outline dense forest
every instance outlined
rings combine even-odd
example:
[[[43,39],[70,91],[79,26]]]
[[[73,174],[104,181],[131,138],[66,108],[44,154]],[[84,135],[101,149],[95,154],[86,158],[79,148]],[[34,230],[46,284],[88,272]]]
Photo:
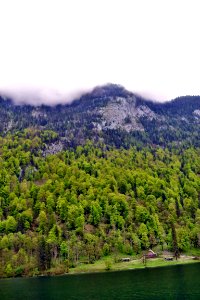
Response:
[[[0,276],[38,275],[57,267],[65,271],[81,262],[93,262],[106,255],[122,253],[128,255],[140,254],[147,249],[168,250],[178,253],[200,247],[200,148],[189,146],[185,149],[180,150],[176,147],[164,148],[158,146],[121,148],[117,149],[102,142],[95,143],[89,140],[82,146],[63,150],[55,154],[46,154],[46,144],[56,141],[57,133],[50,131],[43,131],[32,129],[27,129],[16,133],[9,133],[0,139]]]

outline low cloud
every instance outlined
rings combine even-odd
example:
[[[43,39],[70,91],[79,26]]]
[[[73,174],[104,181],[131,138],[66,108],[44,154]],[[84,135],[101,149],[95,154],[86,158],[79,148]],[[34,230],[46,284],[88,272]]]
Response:
[[[43,104],[52,106],[58,104],[69,104],[73,102],[75,100],[80,98],[80,96],[91,91],[93,89],[87,89],[77,90],[73,92],[61,92],[57,90],[47,89],[25,89],[27,90],[21,89],[10,89],[6,90],[1,90],[0,93],[4,98],[8,98],[12,100],[15,105],[19,105],[28,104],[36,106],[42,105]]]

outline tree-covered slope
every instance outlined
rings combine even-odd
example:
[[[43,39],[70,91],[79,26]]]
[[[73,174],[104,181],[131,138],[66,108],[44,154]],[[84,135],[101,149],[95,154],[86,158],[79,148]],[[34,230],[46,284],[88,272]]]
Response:
[[[46,144],[57,138],[57,134],[49,131],[37,131],[31,129],[15,134],[10,134],[0,139],[0,276],[11,276],[39,274],[51,268],[59,267],[64,271],[64,266],[71,267],[82,262],[92,262],[102,257],[112,253],[136,254],[148,248],[166,249],[178,252],[200,247],[200,149],[191,147],[185,150],[149,147],[138,151],[135,146],[128,149],[113,149],[107,150],[107,145],[101,142],[95,145],[89,141],[84,147],[80,146],[73,150],[62,151],[53,155],[44,155]]]

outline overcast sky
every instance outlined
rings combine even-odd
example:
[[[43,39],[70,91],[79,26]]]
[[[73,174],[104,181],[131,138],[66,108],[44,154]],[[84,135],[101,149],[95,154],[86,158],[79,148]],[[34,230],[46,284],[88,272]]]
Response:
[[[200,39],[199,32],[200,28],[199,5],[199,0],[165,0],[54,0],[0,0],[0,93],[14,94],[18,98],[46,102],[70,100],[78,94],[91,89],[95,86],[110,82],[120,84],[133,91],[160,101],[167,100],[183,95],[200,95],[200,82],[199,78],[200,64]]]

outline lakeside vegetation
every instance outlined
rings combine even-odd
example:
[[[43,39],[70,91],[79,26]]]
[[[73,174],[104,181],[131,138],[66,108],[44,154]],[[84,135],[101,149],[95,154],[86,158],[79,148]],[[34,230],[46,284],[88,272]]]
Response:
[[[102,143],[95,145],[89,141],[83,146],[79,146],[74,150],[62,151],[53,155],[45,155],[45,142],[55,140],[56,134],[51,131],[40,131],[30,129],[0,138],[0,277],[23,276],[30,276],[44,274],[59,274],[67,272],[81,272],[81,268],[87,270],[116,269],[128,265],[113,262],[113,257],[129,256],[140,257],[144,251],[150,248],[158,251],[169,250],[178,258],[181,253],[196,251],[198,256],[200,245],[200,149],[191,147],[185,150],[150,147],[139,149],[132,147],[128,150],[109,148]],[[159,258],[148,262],[149,266],[154,264],[162,265],[171,263]],[[135,265],[132,260],[130,266],[140,266],[141,262]],[[179,257],[178,262],[184,263]]]
[[[164,260],[163,258],[159,258],[149,259],[146,264],[145,266],[141,258],[132,260],[129,262],[115,262],[113,258],[111,257],[107,257],[109,258],[103,258],[93,264],[85,265],[86,264],[81,264],[78,266],[72,269],[70,269],[69,274],[83,273],[94,272],[115,271],[117,271],[139,269],[158,267],[171,266],[195,263],[200,263],[200,261],[196,260],[195,260],[191,257],[182,257],[177,260],[169,261]]]

